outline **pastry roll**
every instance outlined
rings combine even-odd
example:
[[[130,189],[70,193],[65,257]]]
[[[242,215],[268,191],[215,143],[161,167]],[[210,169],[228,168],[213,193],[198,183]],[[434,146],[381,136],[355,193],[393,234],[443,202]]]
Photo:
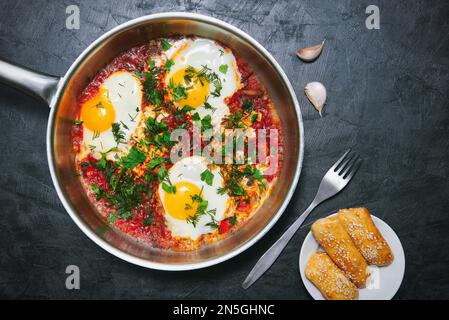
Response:
[[[317,220],[312,226],[311,229],[314,236],[318,243],[322,246],[329,256],[339,268],[343,270],[350,280],[359,288],[363,288],[366,286],[366,282],[368,275],[368,266],[365,260],[352,241],[351,238],[336,216],[333,216]]]
[[[353,208],[349,209],[341,209],[337,215],[340,222],[343,225],[358,249],[362,254],[368,263],[379,266],[389,265],[393,261],[394,257],[392,252],[388,244],[378,230],[373,221],[369,212],[366,208]]]
[[[315,252],[311,257],[307,264],[305,271],[306,276],[320,291],[325,298],[329,300],[354,300],[358,298],[358,291],[356,286],[348,279],[343,271],[339,269],[325,252]]]

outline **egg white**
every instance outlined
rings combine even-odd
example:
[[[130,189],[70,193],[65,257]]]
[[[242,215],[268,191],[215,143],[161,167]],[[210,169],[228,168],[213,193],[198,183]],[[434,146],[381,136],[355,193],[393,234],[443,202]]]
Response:
[[[117,152],[110,152],[105,156],[109,159],[113,160],[114,156],[121,151],[126,152],[128,148],[127,143],[135,130],[141,116],[142,88],[140,80],[128,72],[120,71],[111,74],[104,82],[101,87],[107,90],[107,95],[114,108],[115,114],[115,122],[120,123],[120,127],[125,136],[125,142],[118,145],[119,151]],[[94,132],[85,127],[83,129],[83,142],[84,146],[93,152],[94,156],[99,157],[101,153],[105,153],[113,148],[117,147],[117,143],[113,138],[112,127],[102,132],[96,138]]]

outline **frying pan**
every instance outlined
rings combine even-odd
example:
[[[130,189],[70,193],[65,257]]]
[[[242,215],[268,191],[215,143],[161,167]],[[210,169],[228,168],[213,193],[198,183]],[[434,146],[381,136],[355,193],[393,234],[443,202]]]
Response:
[[[148,268],[164,270],[186,270],[197,269],[213,265],[232,258],[250,247],[269,231],[283,213],[296,187],[302,166],[304,145],[302,116],[294,91],[282,68],[264,47],[244,32],[233,26],[217,19],[202,15],[190,13],[161,13],[141,17],[122,24],[101,36],[82,52],[62,78],[52,76],[40,73],[0,60],[0,81],[13,86],[46,102],[50,107],[50,111],[47,132],[47,157],[52,180],[58,195],[66,210],[76,224],[88,237],[105,250],[126,261]],[[132,47],[143,44],[152,39],[173,35],[197,36],[216,40],[233,49],[244,59],[249,62],[252,69],[267,89],[277,109],[283,131],[284,147],[283,163],[278,182],[269,198],[249,222],[240,228],[231,236],[225,239],[191,252],[177,252],[153,248],[149,245],[135,240],[108,225],[89,201],[76,174],[71,137],[71,126],[77,115],[77,97],[98,71],[119,54]]]

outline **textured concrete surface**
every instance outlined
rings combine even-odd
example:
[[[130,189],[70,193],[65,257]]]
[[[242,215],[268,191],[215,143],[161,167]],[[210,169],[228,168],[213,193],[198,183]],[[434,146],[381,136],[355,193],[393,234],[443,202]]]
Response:
[[[337,197],[322,205],[312,213],[307,223],[337,208],[352,206],[366,206],[393,227],[402,241],[406,256],[406,275],[396,298],[449,298],[448,249],[449,221],[448,217],[449,199],[449,116],[448,99],[449,61],[449,3],[445,1],[281,1],[75,1],[3,1],[0,13],[0,56],[35,69],[62,76],[72,62],[86,46],[109,29],[132,18],[152,13],[168,11],[192,11],[212,16],[233,24],[250,34],[270,51],[285,70],[295,89],[300,102],[305,124],[305,160],[298,188],[288,209],[275,227],[258,243],[245,253],[221,265],[198,271],[175,273],[147,270],[119,260],[95,245],[76,226],[65,212],[53,188],[47,165],[45,149],[45,131],[49,109],[45,105],[4,86],[0,86],[0,164],[0,213],[0,297],[17,298],[213,298],[224,299],[269,298],[310,299],[300,279],[298,271],[298,253],[308,228],[303,228],[294,238],[271,270],[246,292],[239,286],[258,258],[311,201],[322,175],[344,149],[352,147],[364,157],[364,164],[353,182]],[[320,118],[303,95],[303,86],[312,79],[321,81],[327,86],[329,99],[324,117]],[[328,41],[322,56],[314,63],[304,64],[295,57],[296,48],[317,43],[324,38]],[[81,290],[65,290],[65,267],[74,263],[81,268]],[[381,30],[365,29],[365,7],[372,3],[380,6]],[[79,4],[81,15],[81,30],[67,30],[65,8],[71,4]]]

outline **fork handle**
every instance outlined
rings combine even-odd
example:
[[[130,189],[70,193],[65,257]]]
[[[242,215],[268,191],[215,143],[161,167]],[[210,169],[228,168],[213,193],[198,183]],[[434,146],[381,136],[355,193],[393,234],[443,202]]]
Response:
[[[301,215],[286,231],[264,254],[258,261],[249,274],[245,280],[242,285],[245,290],[250,286],[262,276],[271,266],[276,260],[293,236],[297,231],[303,223],[310,213],[310,212],[320,203],[314,200],[309,206]]]

